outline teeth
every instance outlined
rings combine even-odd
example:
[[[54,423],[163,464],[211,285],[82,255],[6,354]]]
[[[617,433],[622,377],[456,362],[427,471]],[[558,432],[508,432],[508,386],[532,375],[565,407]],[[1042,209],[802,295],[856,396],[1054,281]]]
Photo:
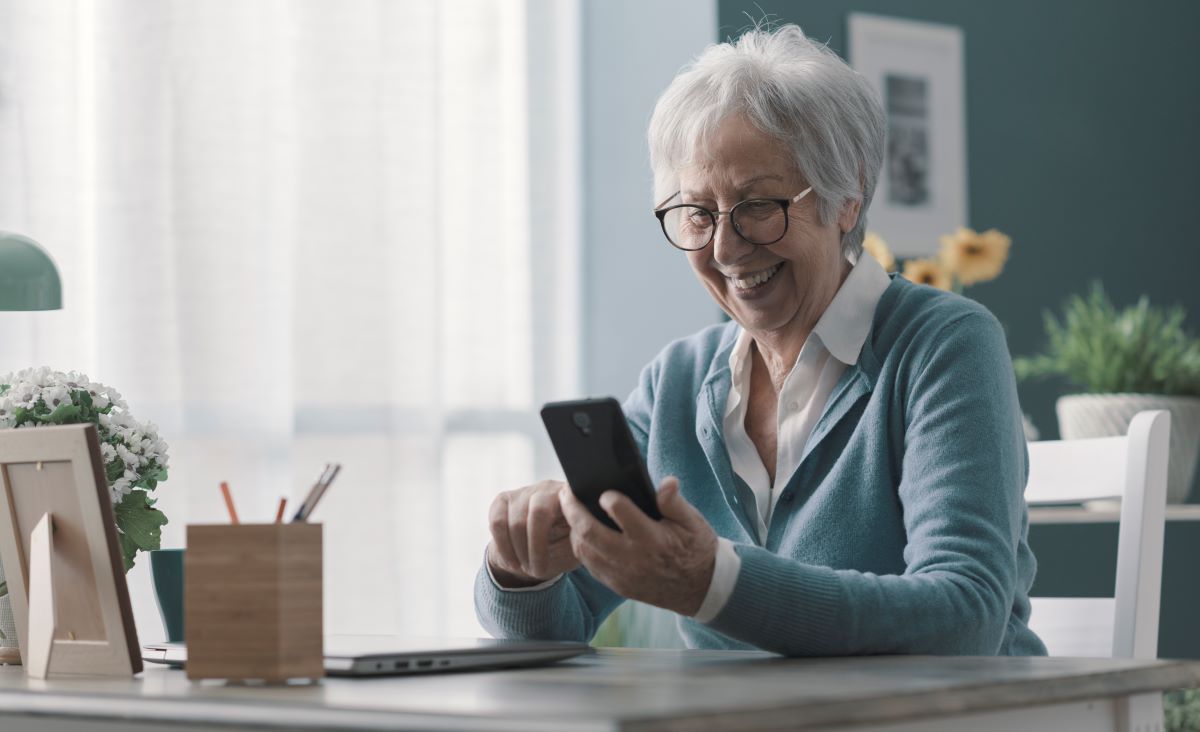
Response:
[[[744,279],[737,279],[731,278],[733,282],[738,289],[749,289],[759,285],[765,282],[773,276],[782,266],[782,262],[763,271]]]

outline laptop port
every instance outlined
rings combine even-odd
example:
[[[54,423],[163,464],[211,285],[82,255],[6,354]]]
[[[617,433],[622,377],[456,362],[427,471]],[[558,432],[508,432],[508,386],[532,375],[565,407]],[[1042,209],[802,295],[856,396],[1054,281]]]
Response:
[[[429,668],[433,666],[433,661],[429,659],[417,660],[417,668]]]

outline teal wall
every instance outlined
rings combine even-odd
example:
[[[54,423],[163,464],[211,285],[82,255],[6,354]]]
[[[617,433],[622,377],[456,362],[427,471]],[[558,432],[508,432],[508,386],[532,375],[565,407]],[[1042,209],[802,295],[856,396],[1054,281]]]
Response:
[[[1012,259],[1000,279],[971,288],[967,294],[989,307],[1005,325],[1014,354],[1028,354],[1042,345],[1041,313],[1099,277],[1118,304],[1131,303],[1144,292],[1159,304],[1179,303],[1188,308],[1190,328],[1200,331],[1200,224],[1200,2],[1159,0],[1138,3],[1085,0],[1007,0],[1000,2],[933,0],[815,0],[797,3],[768,0],[719,0],[718,9],[719,39],[738,35],[753,19],[794,22],[844,56],[847,48],[847,15],[853,11],[950,24],[964,30],[970,225],[978,229],[999,228],[1013,237]],[[1047,439],[1058,436],[1052,403],[1067,388],[1061,384],[1022,384],[1021,403]]]

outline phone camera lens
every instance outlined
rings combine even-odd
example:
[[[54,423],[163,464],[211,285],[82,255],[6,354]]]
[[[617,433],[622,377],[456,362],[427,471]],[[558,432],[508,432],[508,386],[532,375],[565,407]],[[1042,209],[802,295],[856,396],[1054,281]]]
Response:
[[[584,412],[575,412],[573,416],[573,421],[575,425],[585,436],[590,434],[590,418],[588,414]]]

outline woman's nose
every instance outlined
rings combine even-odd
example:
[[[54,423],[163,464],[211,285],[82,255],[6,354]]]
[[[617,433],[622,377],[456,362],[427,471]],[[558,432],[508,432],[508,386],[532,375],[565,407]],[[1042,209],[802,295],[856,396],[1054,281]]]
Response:
[[[717,263],[724,266],[730,266],[745,258],[753,246],[747,242],[735,231],[729,216],[725,214],[718,218],[712,244],[714,258]]]

